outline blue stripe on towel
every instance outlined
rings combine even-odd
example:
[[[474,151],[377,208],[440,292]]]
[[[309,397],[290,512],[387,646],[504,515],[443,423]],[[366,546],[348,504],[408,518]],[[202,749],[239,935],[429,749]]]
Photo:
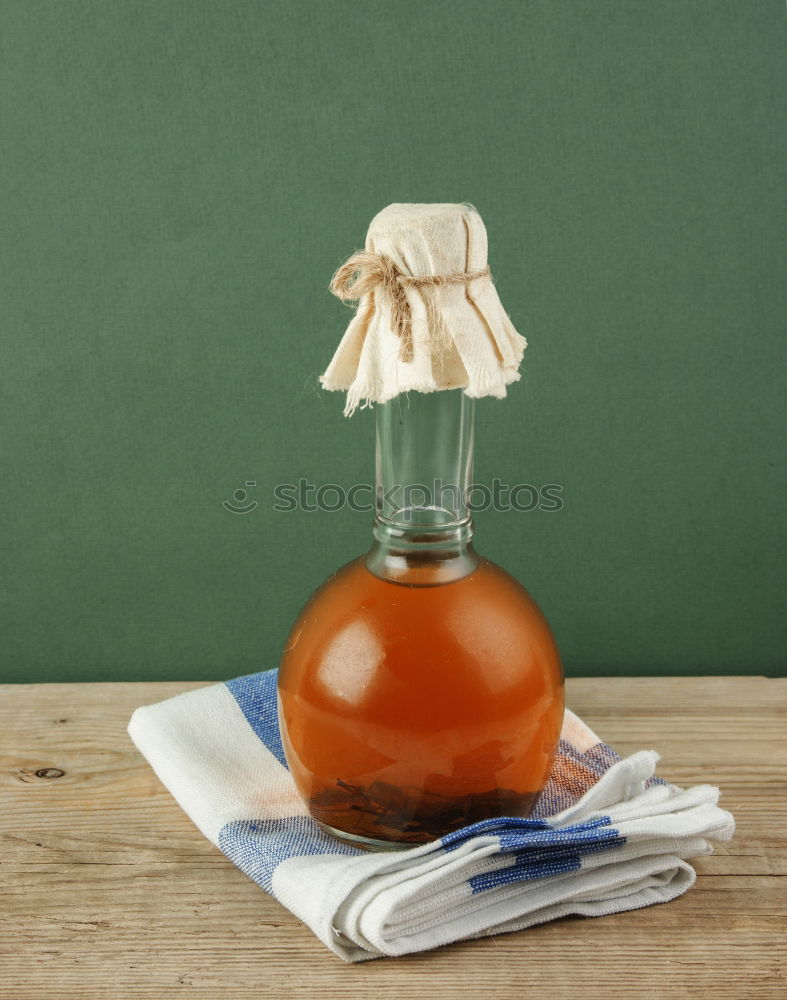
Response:
[[[269,671],[242,676],[226,682],[226,686],[234,697],[252,729],[283,767],[287,765],[279,731],[277,712],[277,695],[276,688],[278,670]]]
[[[561,857],[555,857],[537,864],[517,860],[510,866],[471,877],[467,882],[474,894],[517,882],[576,871],[581,868],[581,856],[576,853],[571,853]]]
[[[311,817],[294,816],[281,819],[267,820],[239,820],[226,824],[219,833],[219,847],[232,862],[266,891],[273,894],[272,883],[273,874],[279,865],[290,858],[323,855],[358,855],[366,853],[361,849],[344,843],[324,833]]]
[[[567,827],[553,828],[546,821],[511,817],[479,822],[442,838],[442,846],[448,851],[454,850],[470,838],[488,836],[498,841],[500,852],[511,856],[511,865],[471,877],[467,882],[474,893],[515,882],[575,871],[580,868],[583,855],[619,846],[627,842],[611,824],[610,818],[603,816]]]
[[[478,836],[489,835],[497,837],[503,850],[509,850],[524,847],[569,843],[606,841],[616,836],[618,832],[608,827],[611,821],[609,817],[603,816],[574,825],[556,828],[545,820],[529,818],[503,817],[480,821],[442,837],[442,845],[448,850],[454,849],[469,839]]]
[[[616,830],[610,828],[594,838],[575,833],[573,837],[567,836],[561,847],[559,841],[543,841],[524,851],[513,854],[512,863],[507,867],[471,877],[467,882],[474,893],[480,892],[507,884],[577,871],[582,867],[582,856],[626,844],[626,838],[619,836]]]

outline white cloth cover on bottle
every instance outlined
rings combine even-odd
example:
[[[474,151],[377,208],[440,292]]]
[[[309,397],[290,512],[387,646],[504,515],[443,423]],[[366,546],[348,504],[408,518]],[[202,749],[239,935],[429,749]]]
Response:
[[[344,270],[351,274],[356,257],[359,263],[356,295],[349,280],[331,287],[342,299],[358,299],[358,309],[321,380],[324,389],[347,391],[345,414],[350,415],[359,407],[384,402],[409,391],[425,392],[461,388],[471,397],[505,397],[507,385],[517,381],[526,341],[515,329],[500,301],[487,266],[487,233],[481,217],[472,206],[461,204],[391,204],[373,218],[366,237],[366,251],[349,260]],[[389,269],[386,281],[375,275],[363,281],[369,259]],[[397,314],[403,291],[408,328],[404,336]]]

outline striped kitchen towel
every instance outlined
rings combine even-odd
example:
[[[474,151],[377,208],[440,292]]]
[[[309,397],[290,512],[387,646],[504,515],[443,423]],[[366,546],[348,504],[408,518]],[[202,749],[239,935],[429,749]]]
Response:
[[[653,777],[658,754],[643,750],[623,760],[570,711],[566,712],[558,757],[548,784],[531,818],[500,818],[477,823],[428,844],[396,852],[370,853],[340,842],[322,832],[307,813],[288,772],[278,730],[275,670],[201,688],[135,711],[128,732],[165,786],[200,830],[246,874],[308,925],[324,944],[347,962],[417,952],[458,940],[517,930],[566,915],[600,916],[671,900],[686,891],[696,879],[689,859],[710,853],[709,840],[729,841],[735,827],[732,815],[718,807],[719,790],[706,784],[684,790]]]

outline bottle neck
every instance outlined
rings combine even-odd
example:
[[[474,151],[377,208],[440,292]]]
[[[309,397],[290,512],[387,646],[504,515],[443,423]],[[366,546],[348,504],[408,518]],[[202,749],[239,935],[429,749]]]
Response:
[[[381,578],[414,585],[436,585],[463,578],[476,568],[478,560],[471,543],[473,528],[467,500],[473,474],[474,402],[459,389],[426,393],[413,392],[376,406],[376,510],[373,531],[375,541],[367,557],[367,567]]]

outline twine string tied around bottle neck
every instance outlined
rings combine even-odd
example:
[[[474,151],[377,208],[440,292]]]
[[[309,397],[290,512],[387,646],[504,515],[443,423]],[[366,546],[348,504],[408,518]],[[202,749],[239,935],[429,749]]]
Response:
[[[407,275],[389,256],[364,250],[356,252],[336,271],[330,285],[331,292],[343,301],[356,301],[380,287],[388,294],[391,303],[393,331],[400,340],[399,358],[403,362],[413,361],[412,311],[406,293],[406,288],[422,288],[437,287],[449,284],[467,284],[476,279],[491,276],[488,267],[472,272],[418,276]]]

